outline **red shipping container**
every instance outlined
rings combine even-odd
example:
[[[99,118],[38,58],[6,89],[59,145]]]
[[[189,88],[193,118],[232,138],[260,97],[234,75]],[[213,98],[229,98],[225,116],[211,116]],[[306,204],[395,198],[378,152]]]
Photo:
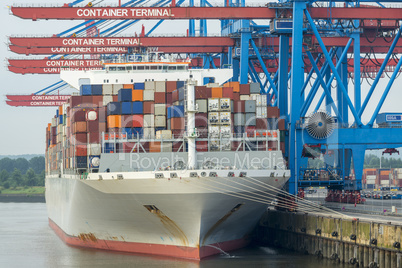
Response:
[[[102,132],[90,132],[89,134],[89,138],[88,143],[100,143],[102,139],[101,138]]]
[[[144,123],[143,115],[133,115],[132,118],[133,118],[132,121],[132,127],[136,128],[137,127],[143,127]]]
[[[80,106],[85,107],[95,107],[95,104],[93,102],[93,96],[82,96],[82,105]]]
[[[195,98],[198,99],[207,99],[212,97],[211,88],[204,86],[196,86],[195,89]]]
[[[183,138],[184,132],[184,130],[182,129],[178,129],[180,130],[172,130],[172,137],[177,139],[178,138]]]
[[[145,101],[147,102],[143,102],[143,113],[146,114],[154,114],[154,102],[150,101]]]
[[[233,104],[233,109],[234,113],[245,113],[245,101],[234,101]]]
[[[166,93],[165,99],[166,97],[166,103],[167,105],[171,105],[173,104],[173,100],[172,93]]]
[[[75,154],[73,155],[78,156],[87,156],[87,146],[85,145],[79,145],[77,146],[76,144],[75,149]]]
[[[268,150],[278,150],[277,145],[277,141],[268,141]]]
[[[196,150],[199,152],[207,152],[208,150],[208,141],[196,141]]]
[[[105,122],[100,122],[99,125],[99,131],[100,133],[105,132],[106,132],[107,128],[107,123]]]
[[[195,116],[195,127],[203,127],[208,126],[208,117],[207,113],[197,113]]]
[[[279,119],[278,122],[278,129],[281,131],[285,130],[285,120],[283,119]]]
[[[154,97],[155,103],[160,104],[165,104],[166,102],[166,97],[165,92],[155,92]]]
[[[105,107],[101,107],[99,108],[98,109],[98,118],[99,122],[107,122],[107,108]]]
[[[101,95],[99,96],[92,96],[92,101],[96,106],[97,107],[102,107],[103,105],[103,96]]]
[[[133,116],[131,115],[122,115],[121,118],[121,127],[124,128],[132,128],[133,126]]]
[[[75,107],[81,105],[82,101],[82,96],[71,96],[70,101],[70,106],[74,108]]]
[[[85,109],[79,108],[75,108],[71,110],[71,114],[72,122],[85,121],[86,119],[86,114],[84,110]]]
[[[272,107],[268,106],[267,109],[267,118],[278,118],[279,116],[279,108],[277,107]]]
[[[250,85],[248,84],[240,84],[240,86],[239,91],[240,95],[249,95],[250,93]]]
[[[171,121],[171,129],[174,130],[183,130],[184,128],[184,118],[172,118],[170,119]]]
[[[180,149],[180,152],[183,152],[184,149],[183,142],[173,142],[172,147],[172,151],[174,152],[178,152]]]
[[[118,102],[118,95],[114,95],[112,96],[113,98],[113,102]]]
[[[74,135],[76,133],[86,133],[87,131],[87,122],[83,121],[81,122],[75,122],[73,125],[73,131]]]
[[[222,90],[222,98],[228,98],[233,99],[233,88],[229,87],[223,87]]]
[[[256,118],[256,129],[260,129],[264,130],[268,129],[268,123],[266,118]]]
[[[235,101],[240,101],[240,96],[239,92],[233,92],[232,100]]]
[[[177,89],[177,82],[175,81],[166,81],[166,92],[172,92]]]
[[[175,102],[179,100],[179,92],[180,91],[176,90],[172,92],[172,102]]]
[[[77,145],[82,144],[80,145],[84,144],[87,144],[87,140],[88,134],[86,133],[79,133],[72,135],[70,140],[70,144],[73,146],[75,144]]]
[[[133,148],[136,144],[137,143],[128,142],[124,142],[122,145],[122,149],[124,153],[131,153],[131,152]],[[132,151],[135,152],[135,151],[136,150]]]
[[[232,151],[237,151],[235,150],[239,151],[243,151],[243,145],[242,143],[238,141],[234,141],[233,143],[232,141],[231,147]],[[240,144],[240,148],[239,146]]]
[[[197,127],[197,130],[199,134],[199,138],[208,138],[208,127]]]
[[[92,121],[88,121],[87,125],[88,131],[89,132],[98,132],[99,130],[99,122],[98,120],[94,120]]]

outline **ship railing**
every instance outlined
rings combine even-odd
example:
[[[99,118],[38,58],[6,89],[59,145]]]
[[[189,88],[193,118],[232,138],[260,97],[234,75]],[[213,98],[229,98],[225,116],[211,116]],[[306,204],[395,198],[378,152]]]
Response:
[[[187,144],[187,138],[185,132],[177,134],[161,136],[149,135],[145,135],[141,133],[132,133],[122,132],[120,133],[102,133],[102,153],[136,153],[159,152],[186,152]],[[196,150],[205,151],[275,151],[280,150],[280,143],[279,130],[257,131],[246,133],[209,133],[209,135],[202,135],[196,130],[197,136],[196,141],[204,143]],[[199,149],[201,146],[204,149]]]

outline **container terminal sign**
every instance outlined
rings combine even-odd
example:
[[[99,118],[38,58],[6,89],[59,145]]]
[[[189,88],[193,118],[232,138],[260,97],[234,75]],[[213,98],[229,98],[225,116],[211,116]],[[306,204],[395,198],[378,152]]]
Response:
[[[386,115],[386,121],[391,122],[398,122],[402,121],[402,115]]]
[[[110,17],[119,17],[124,18],[131,17],[142,18],[140,17],[151,18],[153,17],[158,18],[163,17],[167,17],[167,18],[172,16],[170,9],[166,8],[156,8],[148,9],[150,8],[127,9],[121,9],[117,8],[113,9],[95,8],[89,9],[77,9],[77,17],[89,18]]]

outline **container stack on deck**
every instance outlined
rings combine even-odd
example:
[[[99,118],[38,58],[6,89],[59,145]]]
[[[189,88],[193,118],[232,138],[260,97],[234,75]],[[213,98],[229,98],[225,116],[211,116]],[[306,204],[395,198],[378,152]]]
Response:
[[[186,143],[184,139],[186,128],[186,94],[184,81],[145,81],[144,83],[124,84],[82,85],[80,89],[80,95],[72,96],[68,102],[59,108],[46,130],[48,161],[46,165],[48,172],[64,169],[97,169],[101,153],[160,152],[171,152],[186,151]],[[255,83],[241,85],[237,82],[229,82],[220,87],[218,84],[209,84],[195,87],[195,95],[198,112],[195,118],[195,125],[200,139],[207,140],[197,140],[196,145],[197,151],[232,150],[278,150],[277,135],[279,112],[278,108],[269,106],[270,102],[270,95],[260,94],[260,85]],[[239,141],[230,141],[231,136],[239,138],[246,137],[267,137],[266,141],[248,142],[246,147]],[[283,141],[279,148],[284,149]]]

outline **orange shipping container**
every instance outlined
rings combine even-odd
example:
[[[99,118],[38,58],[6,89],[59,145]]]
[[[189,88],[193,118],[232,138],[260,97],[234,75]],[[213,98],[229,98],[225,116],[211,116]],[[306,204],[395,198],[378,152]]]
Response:
[[[239,82],[229,82],[230,87],[234,88],[233,89],[233,92],[240,92],[240,87]]]
[[[77,145],[79,146],[75,146],[75,156],[87,156],[87,146],[85,145]]]
[[[63,113],[63,106],[59,106],[59,115],[62,115]]]
[[[76,133],[83,133],[87,132],[87,123],[83,121],[78,121],[80,122],[75,122],[73,125],[73,131],[74,135]]]
[[[134,89],[134,85],[132,84],[125,84],[124,83],[123,88],[127,89],[125,88],[130,89]]]
[[[132,101],[143,101],[143,90],[132,90]]]
[[[222,88],[218,87],[213,87],[212,90],[212,98],[222,98]]]
[[[109,115],[107,118],[107,124],[108,128],[121,128],[121,115]]]
[[[161,143],[159,142],[150,142],[149,145],[149,152],[160,152],[161,150],[160,151]]]

